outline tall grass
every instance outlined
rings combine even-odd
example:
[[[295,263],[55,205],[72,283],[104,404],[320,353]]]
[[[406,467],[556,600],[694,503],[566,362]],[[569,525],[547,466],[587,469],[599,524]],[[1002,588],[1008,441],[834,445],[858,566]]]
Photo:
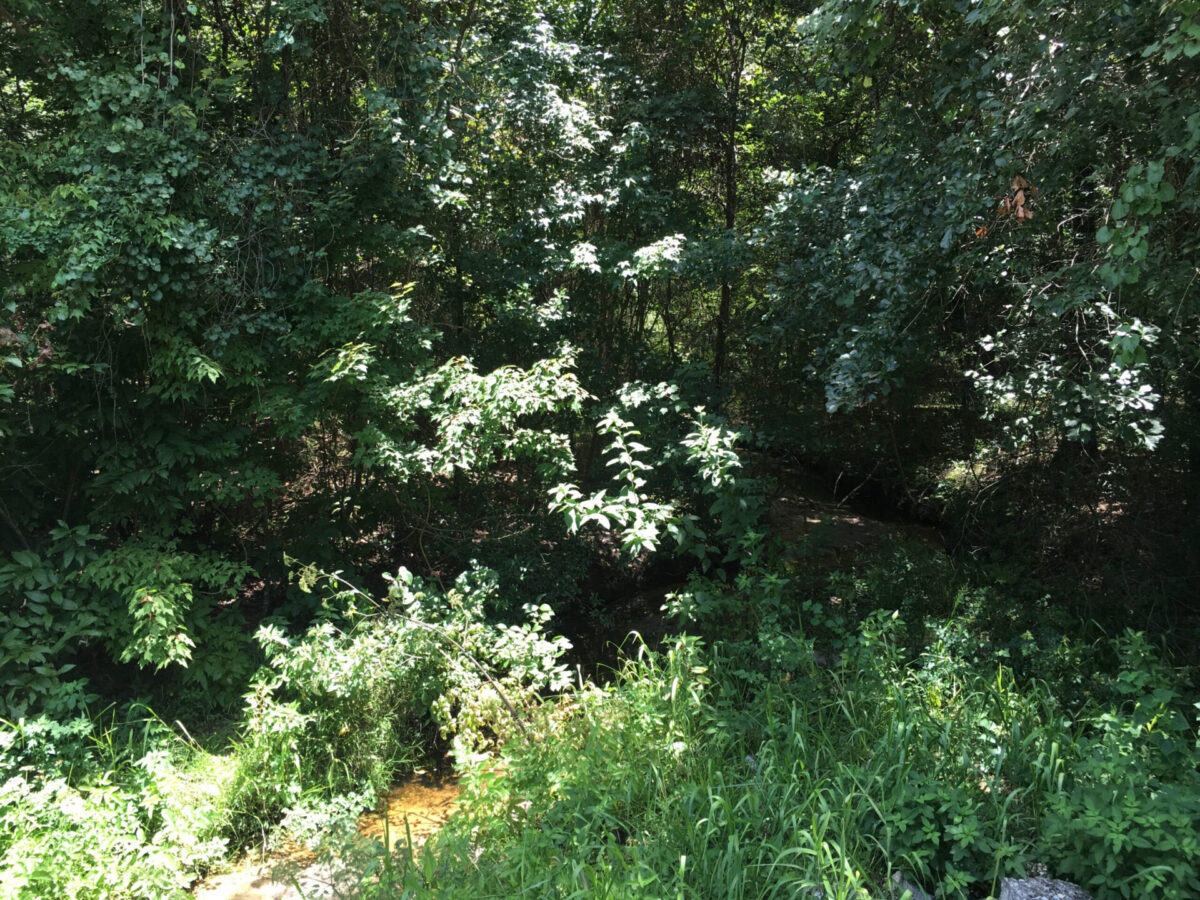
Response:
[[[502,759],[470,777],[464,813],[416,862],[398,867],[388,888],[411,896],[466,897],[859,898],[901,895],[908,884],[951,899],[994,896],[1003,877],[1023,874],[1034,860],[1086,882],[1097,897],[1188,896],[1199,857],[1176,839],[1178,877],[1137,869],[1140,860],[1162,857],[1160,827],[1177,822],[1178,807],[1162,808],[1152,783],[1139,793],[1143,809],[1165,817],[1109,852],[1100,869],[1075,864],[1045,832],[1050,817],[1072,807],[1072,786],[1096,782],[1085,763],[1098,715],[1122,715],[1110,709],[1084,721],[1068,720],[1048,684],[1017,681],[1001,662],[963,659],[962,623],[950,625],[915,659],[901,639],[908,629],[896,615],[874,614],[849,636],[840,663],[747,680],[747,660],[705,648],[696,638],[680,637],[663,654],[641,653],[606,687],[590,685],[543,709],[535,738],[509,744]],[[1151,740],[1103,776],[1124,779],[1121,766],[1155,753]],[[1104,883],[1104,873],[1130,871],[1128,883]],[[1200,757],[1187,735],[1172,750]],[[1181,787],[1197,797],[1195,781],[1185,776]]]
[[[229,767],[191,742],[183,732],[162,722],[149,710],[136,704],[117,712],[111,711],[93,721],[81,717],[72,735],[46,734],[42,722],[5,723],[0,744],[0,767],[5,770],[0,796],[0,896],[4,900],[105,900],[109,898],[182,897],[196,876],[223,859],[227,848],[223,794]],[[68,767],[54,766],[46,741],[72,761]]]
[[[294,637],[265,631],[271,659],[248,699],[246,726],[227,757],[213,757],[139,707],[101,721],[7,723],[0,731],[0,899],[178,897],[196,873],[217,860],[229,840],[280,828],[325,841],[325,854],[360,866],[357,889],[364,897],[731,898],[900,898],[914,886],[945,899],[979,900],[1036,861],[1087,887],[1100,900],[1200,897],[1200,752],[1187,673],[1170,668],[1147,638],[1131,632],[1097,646],[1024,644],[1020,660],[1007,656],[1016,645],[991,641],[976,607],[958,597],[940,561],[932,615],[882,608],[884,565],[865,578],[830,577],[828,604],[791,592],[777,572],[745,570],[732,582],[700,584],[678,605],[702,612],[691,623],[710,637],[682,634],[654,653],[643,646],[604,683],[565,684],[556,656],[563,645],[543,636],[544,610],[525,629],[487,625],[479,614],[491,583],[474,576],[443,596],[410,580],[397,589],[403,615],[376,614]],[[452,732],[465,789],[458,815],[420,852],[364,844],[353,831],[355,817],[437,724]],[[440,624],[433,630],[411,624],[418,613]],[[1038,670],[1062,674],[1062,682],[1029,677]]]

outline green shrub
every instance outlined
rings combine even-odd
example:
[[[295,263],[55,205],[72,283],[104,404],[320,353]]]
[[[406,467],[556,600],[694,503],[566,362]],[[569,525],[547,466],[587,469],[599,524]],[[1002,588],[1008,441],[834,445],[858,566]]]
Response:
[[[422,758],[438,730],[452,739],[461,762],[523,727],[522,720],[543,690],[563,690],[570,681],[558,659],[569,646],[562,638],[549,639],[541,632],[551,614],[547,607],[526,607],[526,625],[488,625],[484,609],[499,587],[493,571],[475,567],[459,577],[452,588],[444,592],[402,570],[393,580],[386,602],[378,604],[337,577],[306,570],[301,583],[310,588],[320,580],[333,585],[329,616],[298,638],[289,637],[276,625],[263,625],[257,634],[268,660],[248,692],[246,730],[238,748],[239,768],[231,802],[236,812],[234,830],[241,839],[255,837],[290,810],[293,818],[342,794],[373,796]]]
[[[11,900],[132,900],[183,897],[192,880],[226,854],[219,764],[188,745],[145,711],[135,709],[102,729],[86,718],[74,720],[68,729],[53,730],[38,723],[21,723],[0,730],[0,769],[6,773],[0,795],[0,899]],[[48,749],[59,741],[58,754]],[[88,753],[80,739],[91,744]],[[64,765],[69,753],[73,764]]]
[[[1088,888],[1100,900],[1126,900],[1148,896],[1177,900],[1200,895],[1200,744],[1183,711],[1186,707],[1176,681],[1142,634],[1130,632],[1112,642],[1122,665],[1112,681],[1115,695],[1126,698],[1122,704],[1099,706],[1091,717],[1089,734],[1079,740],[1064,788],[1050,795],[1042,833],[1048,850],[1062,872]]]
[[[13,602],[0,603],[0,706],[12,718],[43,713],[59,719],[76,715],[98,699],[78,673],[78,651],[88,642],[101,644],[112,660],[158,671],[167,667],[193,706],[229,707],[251,671],[250,654],[238,614],[215,609],[214,597],[231,598],[251,569],[245,564],[226,561],[216,553],[185,551],[175,542],[142,536],[114,549],[96,549],[103,538],[85,526],[69,527],[61,521],[39,552],[19,550],[0,558],[0,595]],[[198,642],[204,649],[193,654]]]

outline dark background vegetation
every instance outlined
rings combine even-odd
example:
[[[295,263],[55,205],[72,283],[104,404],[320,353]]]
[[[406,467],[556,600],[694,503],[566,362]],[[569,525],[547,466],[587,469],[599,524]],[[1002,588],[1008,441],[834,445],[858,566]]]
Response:
[[[689,403],[723,410],[766,451],[814,471],[844,495],[939,526],[953,552],[1072,583],[1060,601],[1190,641],[1196,633],[1196,499],[1200,484],[1198,404],[1196,25],[1190,5],[949,3],[526,5],[284,2],[8,2],[3,6],[0,203],[4,302],[0,527],[6,549],[3,678],[10,712],[70,701],[72,683],[115,690],[141,666],[176,682],[197,703],[236,700],[251,625],[276,614],[300,624],[311,611],[287,582],[284,554],[370,577],[398,565],[446,579],[475,557],[499,567],[512,594],[573,604],[614,576],[602,538],[571,536],[544,510],[548,489],[571,474],[587,488],[608,478],[590,423],[623,381],[678,379]]]
[[[193,722],[235,715],[264,656],[252,636],[262,623],[299,634],[321,615],[321,596],[300,589],[292,561],[338,571],[376,596],[399,566],[447,590],[476,561],[499,575],[486,612],[495,621],[545,602],[570,626],[582,660],[601,658],[601,637],[620,632],[631,593],[681,584],[691,570],[733,583],[764,560],[827,593],[828,565],[805,575],[794,548],[746,539],[785,473],[801,473],[861,512],[936,528],[956,573],[973,585],[974,613],[998,648],[1113,638],[1133,626],[1176,662],[1193,659],[1200,630],[1200,162],[1200,4],[983,0],[525,2],[502,0],[0,0],[0,692],[5,720],[68,720],[137,697]],[[907,587],[896,560],[859,567],[859,615],[905,605],[913,658],[931,640],[921,616],[949,615],[963,599],[952,589],[929,601],[929,567]],[[757,460],[732,487],[732,428]],[[713,635],[740,620],[708,616]]]

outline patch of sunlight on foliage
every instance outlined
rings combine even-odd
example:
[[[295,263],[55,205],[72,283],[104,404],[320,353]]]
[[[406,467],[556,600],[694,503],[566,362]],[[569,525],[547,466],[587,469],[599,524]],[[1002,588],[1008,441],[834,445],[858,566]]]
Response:
[[[0,896],[3,900],[182,897],[196,877],[222,861],[228,849],[225,799],[232,772],[232,759],[203,751],[173,727],[160,721],[146,708],[135,705],[105,720],[75,719],[70,728],[54,727],[45,719],[4,724],[0,734],[0,844]]]
[[[837,659],[821,658],[799,623],[786,634],[795,644],[786,655],[751,638],[706,644],[692,635],[672,639],[660,653],[643,649],[604,687],[590,683],[535,711],[525,738],[513,737],[494,757],[470,767],[460,812],[425,850],[383,854],[381,897],[403,888],[407,896],[656,897],[878,897],[899,878],[956,899],[996,892],[1002,877],[1021,876],[1035,860],[1070,875],[1102,900],[1140,896],[1190,897],[1200,860],[1194,846],[1197,747],[1178,679],[1160,664],[1146,639],[1131,633],[1110,642],[1121,663],[1113,692],[1072,716],[1056,698],[1051,683],[1017,678],[1002,655],[980,655],[970,610],[933,621],[923,648],[906,643],[913,631],[897,611],[871,610],[859,624],[820,622],[817,629],[839,629]],[[1141,820],[1082,814],[1103,802],[1107,784],[1120,784]],[[774,611],[787,605],[779,584],[749,573],[741,587],[775,590]],[[1104,864],[1087,856],[1087,847],[1105,846]],[[1124,872],[1120,884],[1107,879],[1111,871]]]

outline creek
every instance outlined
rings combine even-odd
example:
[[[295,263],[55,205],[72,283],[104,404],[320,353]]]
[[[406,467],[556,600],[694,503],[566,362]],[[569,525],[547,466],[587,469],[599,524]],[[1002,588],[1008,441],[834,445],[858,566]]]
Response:
[[[196,900],[315,900],[343,895],[341,882],[347,876],[357,879],[356,873],[338,873],[319,863],[312,850],[289,844],[270,854],[246,857],[232,871],[205,879],[192,890]],[[391,844],[411,842],[412,849],[420,848],[450,817],[461,792],[455,776],[420,771],[397,784],[381,799],[377,809],[360,815],[357,825],[358,835],[384,843],[385,835]]]

